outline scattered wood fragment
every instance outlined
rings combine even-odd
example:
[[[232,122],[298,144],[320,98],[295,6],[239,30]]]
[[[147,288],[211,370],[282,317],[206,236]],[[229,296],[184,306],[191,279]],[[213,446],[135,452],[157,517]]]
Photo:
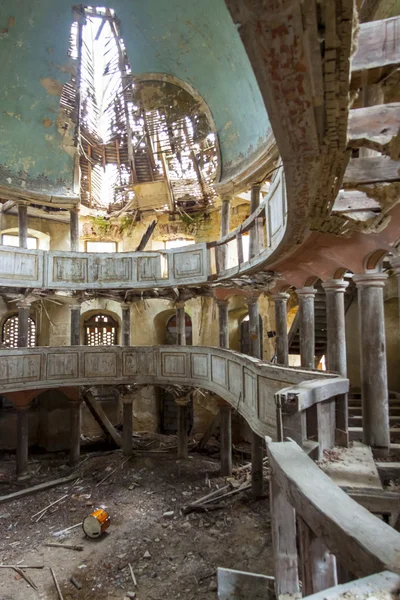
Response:
[[[56,589],[58,594],[59,600],[64,600],[63,597],[60,587],[58,582],[54,571],[52,567],[50,567],[50,569],[54,582]]]
[[[39,515],[39,517],[36,522],[37,522],[42,518],[49,508],[53,506],[63,500],[67,497],[68,497],[68,494],[65,494],[60,498],[53,502],[33,515],[31,516],[31,520],[32,520]]]
[[[14,500],[25,496],[39,492],[67,483],[77,478],[76,474],[71,474],[69,476],[55,480],[50,481],[28,488],[0,497],[0,504],[6,502],[10,500]]]
[[[82,524],[80,521],[79,523],[78,523],[67,528],[56,532],[53,532],[53,537],[58,537],[63,535],[71,530],[76,528],[83,525]]]
[[[230,487],[229,485],[219,489],[212,492],[206,496],[197,500],[183,508],[182,509],[183,514],[187,514],[191,512],[206,512],[210,510],[217,510],[223,506],[214,503],[232,496],[249,489],[251,487],[251,483],[247,483],[236,489],[226,492],[226,490]]]
[[[130,571],[131,577],[134,585],[137,587],[137,581],[135,575],[133,571],[133,569],[130,563],[128,563],[128,564]]]
[[[0,568],[9,568],[13,569],[17,568],[22,569],[43,569],[44,567],[44,565],[26,565],[22,564],[16,565],[10,564],[0,564]]]
[[[96,484],[96,488],[104,482],[120,468],[122,468],[125,464],[127,462],[133,457],[131,456],[130,456],[124,460],[124,461],[105,476],[101,481]]]
[[[191,503],[190,507],[191,506],[202,504],[204,504],[204,502],[221,494],[221,492],[224,492],[230,488],[230,487],[231,486],[227,485],[225,487],[219,488],[208,494]]]
[[[20,567],[14,566],[13,569],[24,579],[25,579],[30,586],[37,591],[38,591],[38,588],[31,578],[25,573],[24,572]]]
[[[43,544],[47,547],[52,547],[68,549],[78,551],[83,551],[85,546],[81,545],[75,545],[59,543],[53,542],[55,543],[49,543]]]
[[[75,588],[79,590],[82,589],[82,584],[78,581],[72,576],[70,579],[70,581],[74,586]]]
[[[157,220],[153,220],[151,224],[149,225],[140,242],[136,249],[136,252],[143,251],[144,251],[145,248],[149,240],[152,235],[157,224]]]

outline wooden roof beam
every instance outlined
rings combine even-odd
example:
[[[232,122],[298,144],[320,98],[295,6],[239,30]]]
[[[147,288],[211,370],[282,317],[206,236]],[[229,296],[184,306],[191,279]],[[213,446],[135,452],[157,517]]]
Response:
[[[389,156],[395,160],[400,159],[400,103],[391,103],[355,109],[352,109],[349,114],[348,137],[348,146],[352,148],[366,147],[370,149],[375,150]]]

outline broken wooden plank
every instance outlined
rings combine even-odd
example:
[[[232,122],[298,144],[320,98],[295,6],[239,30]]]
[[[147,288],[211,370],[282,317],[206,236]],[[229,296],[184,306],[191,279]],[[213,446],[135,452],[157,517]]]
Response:
[[[250,598],[253,600],[271,600],[275,597],[274,590],[274,577],[253,573],[218,567],[218,571],[217,575],[218,581],[218,596],[219,600],[247,600]]]
[[[351,65],[351,88],[359,88],[364,82],[369,85],[379,82],[382,77],[388,73],[400,63],[400,15],[387,19],[362,23],[360,27],[357,42],[356,51],[352,58]]]
[[[349,389],[349,380],[345,378],[337,377],[331,379],[307,381],[281,390],[275,395],[278,401],[277,405],[282,407],[283,413],[291,414],[300,412],[316,404],[322,403],[338,395],[347,393]]]
[[[385,571],[364,578],[339,585],[324,590],[309,596],[307,596],[307,600],[341,600],[344,598],[383,598],[388,599],[392,597],[397,598],[400,585],[400,578],[397,574]]]
[[[343,488],[351,498],[371,512],[377,514],[391,514],[400,512],[400,494],[395,492],[372,490],[368,490]]]
[[[104,411],[100,404],[91,392],[87,391],[83,396],[85,402],[96,421],[98,423],[105,433],[110,435],[118,447],[122,448],[122,438],[110,421]]]
[[[157,224],[157,220],[153,220],[151,224],[149,225],[140,242],[136,249],[137,252],[142,251],[144,251],[147,244],[152,235]]]
[[[400,181],[400,162],[392,160],[387,157],[375,157],[356,158],[350,160],[344,176],[343,183],[343,188],[350,188],[362,184],[387,182]]]
[[[47,544],[43,544],[47,547],[52,547],[68,549],[78,551],[83,551],[84,547],[83,545],[78,545],[74,544],[74,545],[69,544],[57,543],[45,543]]]
[[[369,197],[366,193],[358,190],[348,190],[344,191],[341,191],[336,198],[332,210],[333,213],[339,213],[343,212],[348,213],[370,211],[377,213],[381,212],[381,206],[377,200]]]
[[[392,103],[349,110],[348,135],[348,147],[355,148],[365,147],[382,153],[389,156],[394,160],[399,159],[399,149],[400,147],[398,137],[400,126],[400,103]]]
[[[58,594],[59,600],[63,600],[63,596],[58,582],[54,571],[52,567],[50,567],[50,569],[53,579],[56,589]]]
[[[15,500],[22,497],[39,492],[67,483],[77,478],[77,474],[71,474],[69,476],[55,480],[50,481],[28,488],[0,497],[0,504],[6,502],[10,500]]]
[[[400,573],[400,534],[359,505],[330,480],[314,462],[307,457],[298,445],[293,442],[266,443],[270,466],[272,470],[274,485],[279,487],[283,496],[303,519],[316,535],[320,537],[329,550],[336,555],[339,561],[358,577],[386,570]]]

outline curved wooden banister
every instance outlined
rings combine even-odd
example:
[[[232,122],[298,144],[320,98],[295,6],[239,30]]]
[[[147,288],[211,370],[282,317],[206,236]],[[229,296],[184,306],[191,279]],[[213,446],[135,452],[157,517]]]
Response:
[[[0,350],[0,394],[17,391],[78,386],[136,384],[141,385],[180,385],[203,388],[217,394],[232,405],[244,418],[252,429],[260,436],[268,435],[276,438],[277,424],[277,415],[274,395],[280,390],[290,385],[317,380],[330,383],[335,376],[318,371],[278,366],[229,350],[211,347],[188,346],[184,347],[175,346],[103,347],[78,346],[74,347],[51,348],[47,347]]]

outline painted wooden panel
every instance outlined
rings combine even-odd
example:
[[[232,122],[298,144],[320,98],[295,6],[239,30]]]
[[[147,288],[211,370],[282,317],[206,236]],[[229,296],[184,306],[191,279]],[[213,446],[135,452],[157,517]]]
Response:
[[[83,356],[85,357],[84,364],[84,373],[86,378],[95,377],[117,377],[117,355],[115,354],[95,352],[88,352]]]
[[[277,381],[258,376],[258,416],[261,421],[267,425],[274,427],[276,426],[276,406],[274,397],[275,393],[285,387],[285,382]]]
[[[162,368],[161,372],[162,376],[169,376],[167,377],[175,376],[182,377],[186,375],[186,358],[185,354],[181,353],[176,353],[172,354],[162,353]]]
[[[47,379],[52,380],[58,380],[68,378],[77,378],[79,374],[79,370],[78,353],[70,353],[60,354],[56,353],[50,354],[50,352],[47,356],[46,371]]]
[[[192,376],[195,378],[208,379],[209,375],[208,370],[208,358],[207,354],[201,354],[195,353],[191,355],[191,362]]]
[[[137,277],[139,282],[151,281],[152,282],[161,279],[161,259],[160,255],[151,256],[139,257],[137,260],[138,269],[138,273]]]
[[[256,380],[255,376],[248,368],[244,368],[244,401],[247,406],[253,410],[257,408]]]
[[[41,359],[40,354],[36,353],[37,354],[19,355],[15,355],[0,359],[0,382],[15,382],[40,381],[40,369]]]
[[[242,365],[239,364],[230,360],[228,362],[228,387],[229,391],[238,396],[243,395],[242,384]]]
[[[7,247],[0,247],[0,279],[2,285],[11,285],[15,286],[24,285],[33,285],[36,287],[43,287],[43,252],[37,251],[34,254],[29,251]]]
[[[99,258],[92,258],[93,272],[93,280],[95,281],[111,283],[112,282],[120,284],[122,282],[128,282],[132,281],[132,258],[128,257],[112,257],[105,255],[99,255]]]
[[[204,255],[205,245],[202,247],[194,249],[194,247],[190,245],[190,250],[187,248],[176,251],[172,254],[173,276],[176,280],[179,280],[193,277],[198,278],[204,277],[204,281],[207,279],[206,262]]]
[[[227,363],[226,359],[218,356],[212,356],[211,359],[212,381],[218,385],[222,386],[227,388],[227,382],[228,384],[227,375]]]

